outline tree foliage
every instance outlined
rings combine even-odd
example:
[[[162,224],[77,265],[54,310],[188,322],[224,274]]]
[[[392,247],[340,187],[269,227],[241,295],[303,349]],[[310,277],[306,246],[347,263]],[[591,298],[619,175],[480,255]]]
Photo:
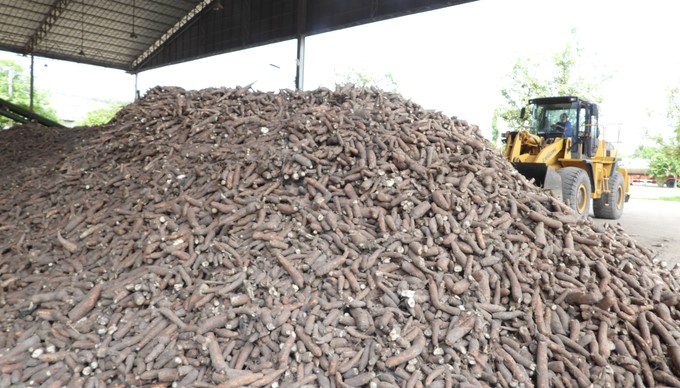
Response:
[[[499,115],[496,109],[492,118],[492,124],[491,122],[492,132],[492,139],[494,139],[494,143],[493,141],[494,146],[497,146],[496,142],[499,137],[498,119]]]
[[[88,112],[86,116],[82,119],[77,122],[77,126],[93,126],[107,124],[124,105],[123,103],[117,102],[106,107],[98,109]]]
[[[9,60],[0,60],[0,98],[4,99],[14,104],[22,107],[28,109],[30,108],[30,75],[28,71],[20,65],[13,61]],[[49,106],[48,94],[38,91],[34,87],[34,99],[33,104],[34,108],[34,112],[55,121],[59,121],[54,109]],[[15,123],[4,116],[0,116],[0,128],[7,128]]]
[[[680,144],[676,139],[672,139],[663,142],[659,147],[658,152],[650,159],[650,175],[651,175],[657,178],[663,178],[671,176],[676,178],[675,181],[677,185],[677,179],[680,175]]]
[[[674,136],[665,139],[661,137],[654,138],[657,144],[657,152],[650,159],[650,174],[655,177],[660,178],[664,178],[670,176],[674,177],[674,184],[677,186],[678,177],[680,177],[680,87],[675,86],[669,90],[668,99],[668,108],[667,115],[670,124],[674,129]]]
[[[633,158],[638,158],[650,160],[659,152],[659,146],[639,145],[635,150],[632,155]]]
[[[343,73],[336,75],[339,80],[338,84],[352,84],[358,87],[364,88],[369,87],[376,87],[382,90],[390,92],[397,92],[398,87],[393,75],[390,73],[386,73],[383,75],[370,74],[355,68],[349,68]]]
[[[668,97],[669,101],[668,106],[668,111],[667,116],[670,122],[674,129],[676,141],[680,142],[680,86],[675,86],[669,90]]]
[[[583,60],[584,56],[583,51],[578,45],[575,31],[572,31],[572,42],[568,42],[562,50],[554,53],[548,62],[538,62],[530,58],[518,58],[508,76],[508,85],[501,90],[504,102],[496,108],[494,115],[502,120],[510,130],[521,130],[526,124],[526,118],[520,118],[520,109],[527,106],[529,99],[541,97],[575,95],[596,102],[601,102],[602,98],[599,92],[600,87],[610,78],[592,70],[592,66],[588,66]],[[496,142],[497,138],[492,139]]]

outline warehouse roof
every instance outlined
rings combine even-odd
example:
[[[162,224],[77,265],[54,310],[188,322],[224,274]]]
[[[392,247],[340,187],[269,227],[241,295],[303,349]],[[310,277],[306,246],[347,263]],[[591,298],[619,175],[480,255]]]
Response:
[[[224,0],[36,0],[30,1],[0,0],[0,50],[121,69],[133,73],[152,68],[242,49],[296,38],[405,15],[469,2],[474,0]]]

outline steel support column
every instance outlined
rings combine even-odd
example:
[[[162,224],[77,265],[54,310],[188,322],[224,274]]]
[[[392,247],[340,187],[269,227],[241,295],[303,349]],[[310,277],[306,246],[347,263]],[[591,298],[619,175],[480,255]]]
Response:
[[[304,62],[305,40],[305,35],[299,35],[297,39],[297,47],[296,70],[296,90],[303,90],[304,84]]]
[[[31,54],[30,75],[30,89],[29,93],[30,97],[30,103],[29,108],[32,113],[34,110],[34,56],[35,55]]]
[[[297,45],[296,68],[296,74],[295,81],[297,90],[303,90],[304,86],[304,68],[305,48],[307,9],[307,0],[297,0]]]

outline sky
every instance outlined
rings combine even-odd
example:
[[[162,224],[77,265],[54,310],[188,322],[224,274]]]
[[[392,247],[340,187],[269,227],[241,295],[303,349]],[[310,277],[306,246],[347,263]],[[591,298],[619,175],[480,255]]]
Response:
[[[553,0],[480,0],[474,2],[308,37],[306,43],[304,90],[332,87],[353,71],[379,78],[391,73],[400,94],[427,109],[437,110],[479,126],[484,134],[490,138],[493,111],[502,101],[499,91],[510,82],[508,75],[518,58],[528,58],[537,63],[549,63],[553,54],[564,49],[568,41],[583,48],[581,68],[586,78],[611,77],[602,87],[603,101],[600,105],[600,120],[608,140],[618,141],[617,146],[622,153],[629,153],[645,141],[645,132],[670,136],[671,128],[665,117],[668,87],[680,85],[680,51],[673,42],[680,34],[680,25],[676,19],[680,12],[680,3],[676,0],[572,0],[568,2]],[[294,89],[296,41],[289,41],[142,72],[136,77],[121,71],[45,59],[36,58],[36,88],[49,92],[52,105],[63,119],[77,119],[89,111],[113,101],[131,102],[135,94],[135,82],[141,94],[157,85],[178,86],[188,89],[243,86],[252,83],[254,88],[264,91]],[[0,53],[0,59],[29,60],[11,53]]]

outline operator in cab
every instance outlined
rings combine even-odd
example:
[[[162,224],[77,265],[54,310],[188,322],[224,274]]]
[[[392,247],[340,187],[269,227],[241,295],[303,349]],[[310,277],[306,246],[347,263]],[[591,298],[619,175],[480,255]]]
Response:
[[[564,137],[571,137],[572,135],[572,125],[569,120],[568,122],[568,117],[566,113],[562,113],[560,117],[560,121],[555,124],[552,125],[551,128],[562,131]]]

